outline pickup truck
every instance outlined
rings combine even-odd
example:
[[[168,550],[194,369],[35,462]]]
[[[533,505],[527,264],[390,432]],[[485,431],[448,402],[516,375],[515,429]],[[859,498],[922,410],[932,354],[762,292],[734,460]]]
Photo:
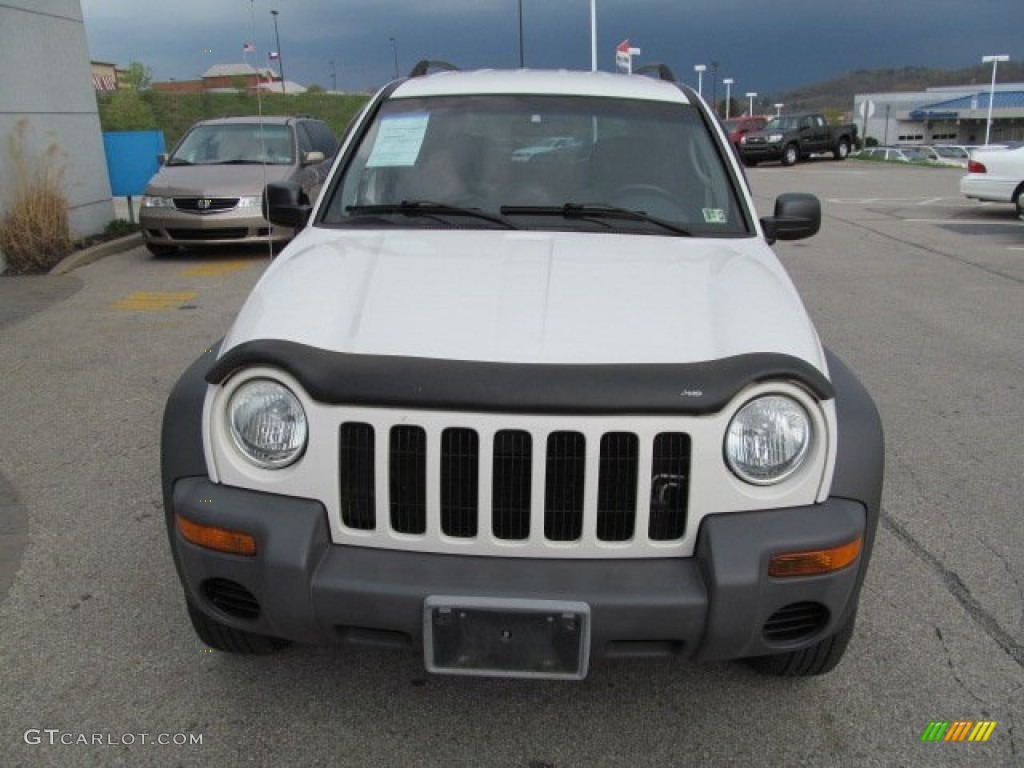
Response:
[[[821,113],[801,113],[773,117],[760,131],[749,133],[741,139],[739,149],[741,157],[745,165],[752,167],[763,161],[781,161],[783,165],[789,166],[816,153],[831,153],[836,160],[845,160],[856,141],[856,127],[853,123],[830,125]]]

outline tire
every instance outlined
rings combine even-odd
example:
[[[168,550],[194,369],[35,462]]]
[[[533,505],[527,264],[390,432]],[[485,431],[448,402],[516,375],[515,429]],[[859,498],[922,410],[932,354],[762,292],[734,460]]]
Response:
[[[1014,199],[1016,210],[1018,218],[1024,221],[1024,187],[1023,189],[1018,190]]]
[[[845,139],[840,139],[833,152],[833,156],[836,161],[841,161],[846,159],[850,153],[850,143]]]
[[[797,144],[788,144],[783,150],[781,161],[783,166],[793,166],[799,161],[799,150]]]
[[[856,616],[856,611],[836,633],[807,648],[801,650],[749,658],[745,660],[753,669],[763,674],[785,677],[801,677],[822,675],[831,671],[838,665],[846,651],[853,634]]]
[[[147,249],[154,257],[158,258],[170,256],[178,252],[178,246],[160,245],[147,242],[145,245]]]
[[[223,624],[203,613],[190,602],[186,600],[189,617],[197,635],[209,647],[222,652],[251,655],[262,655],[276,652],[290,645],[289,641],[265,636],[236,629]]]
[[[747,158],[743,158],[743,162],[746,167],[756,167],[759,161],[753,159]]]

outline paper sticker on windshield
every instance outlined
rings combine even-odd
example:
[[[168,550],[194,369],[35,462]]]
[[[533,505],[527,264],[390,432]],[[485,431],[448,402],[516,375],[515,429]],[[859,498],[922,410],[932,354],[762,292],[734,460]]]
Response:
[[[406,167],[414,165],[418,156],[429,120],[429,114],[424,113],[383,118],[381,122],[373,149],[367,162],[367,167]]]
[[[721,209],[707,208],[702,208],[703,216],[706,223],[722,224],[727,223],[727,220],[725,211]]]

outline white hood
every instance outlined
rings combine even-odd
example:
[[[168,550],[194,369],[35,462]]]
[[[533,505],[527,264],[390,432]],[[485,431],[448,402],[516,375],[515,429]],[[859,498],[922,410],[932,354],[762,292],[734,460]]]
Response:
[[[243,307],[221,351],[253,339],[283,339],[338,352],[516,363],[680,363],[712,360],[750,352],[777,352],[793,355],[826,372],[819,341],[794,287],[768,246],[760,238],[708,239],[638,235],[485,231],[391,230],[366,232],[308,229],[270,266]]]

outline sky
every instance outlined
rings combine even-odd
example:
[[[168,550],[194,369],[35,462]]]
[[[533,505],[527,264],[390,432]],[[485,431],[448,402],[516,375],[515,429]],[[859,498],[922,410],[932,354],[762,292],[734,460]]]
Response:
[[[248,63],[267,66],[269,53],[279,47],[286,80],[347,91],[373,91],[395,76],[396,68],[404,77],[419,59],[443,59],[465,69],[519,67],[521,7],[523,61],[528,68],[591,69],[591,0],[196,0],[81,0],[91,58],[124,66],[137,60],[151,69],[154,81],[198,79],[211,65],[243,62],[243,44],[250,40],[257,46]],[[597,69],[615,70],[615,46],[625,39],[640,51],[633,64],[666,63],[679,79],[697,85],[696,64],[709,67],[700,77],[706,94],[724,95],[721,78],[733,78],[732,95],[775,93],[863,69],[915,66],[954,69],[980,64],[982,55],[1006,54],[1019,63],[1024,57],[1024,0],[860,0],[845,3],[809,0],[596,0]]]

